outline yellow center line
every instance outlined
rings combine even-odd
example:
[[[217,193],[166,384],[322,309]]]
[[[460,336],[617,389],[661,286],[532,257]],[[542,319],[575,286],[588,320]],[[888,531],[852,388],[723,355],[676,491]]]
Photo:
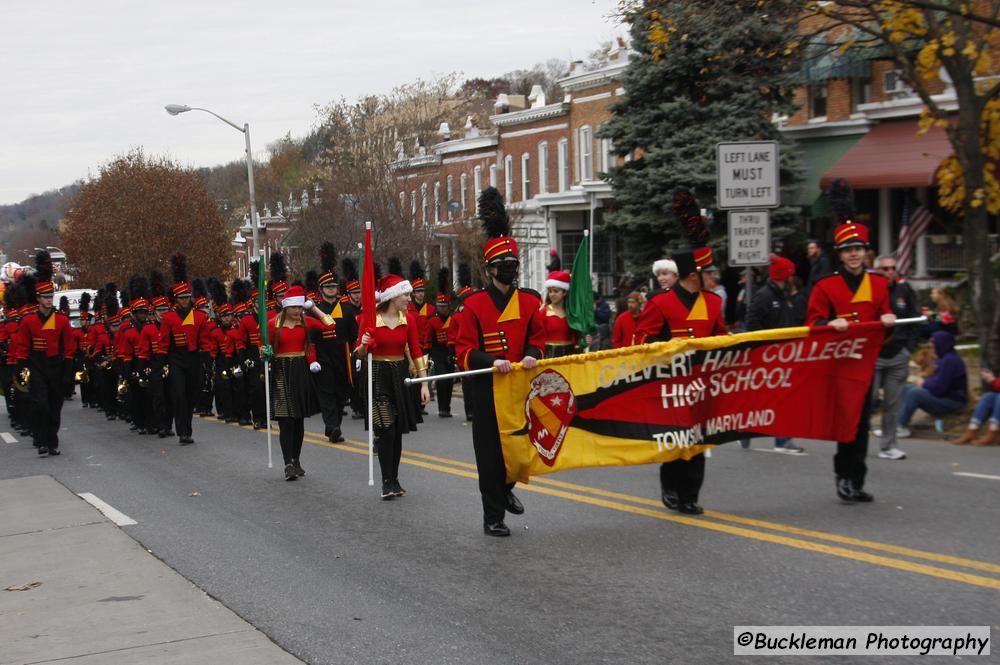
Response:
[[[707,511],[701,519],[663,512],[659,502],[651,499],[545,478],[535,477],[530,485],[520,485],[520,489],[615,510],[795,548],[993,589],[1000,590],[1000,580],[996,579],[878,555],[740,527],[704,519],[705,517],[849,545],[991,572],[1000,572],[1000,565],[877,542],[712,511]],[[413,451],[405,451],[401,461],[411,465],[471,479],[479,478],[474,464]],[[350,440],[334,445],[317,433],[307,432],[305,438],[310,443],[362,455],[368,455],[368,443]],[[657,506],[657,511],[641,506]],[[640,506],[630,505],[618,501],[641,504]],[[575,492],[581,492],[595,496],[582,495]]]

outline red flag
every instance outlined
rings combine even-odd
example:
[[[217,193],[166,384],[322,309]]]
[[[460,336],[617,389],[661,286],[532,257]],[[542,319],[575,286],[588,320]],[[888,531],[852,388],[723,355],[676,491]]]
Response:
[[[362,275],[362,310],[365,322],[365,332],[374,333],[374,325],[376,306],[374,267],[371,238],[371,222],[366,222],[365,241]]]

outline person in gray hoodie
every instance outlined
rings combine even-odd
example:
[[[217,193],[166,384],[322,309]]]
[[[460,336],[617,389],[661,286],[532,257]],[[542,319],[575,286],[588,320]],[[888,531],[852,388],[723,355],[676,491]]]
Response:
[[[903,394],[903,405],[900,417],[901,435],[909,436],[908,426],[916,409],[922,409],[936,418],[959,412],[968,401],[968,381],[965,363],[955,350],[954,337],[950,332],[938,331],[933,334],[931,339],[937,359],[933,374],[922,382],[921,386],[907,385]]]

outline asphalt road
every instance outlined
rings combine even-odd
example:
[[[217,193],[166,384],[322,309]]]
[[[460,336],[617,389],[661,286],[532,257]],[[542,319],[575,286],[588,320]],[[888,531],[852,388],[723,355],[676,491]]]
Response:
[[[268,470],[264,433],[204,419],[195,420],[195,446],[177,447],[176,440],[137,436],[72,401],[63,409],[62,457],[39,460],[29,442],[0,443],[0,479],[48,473],[77,493],[90,492],[138,522],[124,532],[297,656],[310,663],[715,663],[733,657],[733,625],[995,625],[1000,623],[1000,546],[996,519],[1000,498],[1000,449],[947,446],[939,442],[903,441],[907,461],[870,460],[868,489],[877,497],[872,505],[842,505],[834,495],[831,443],[806,441],[807,456],[767,453],[771,440],[758,440],[748,452],[731,443],[712,451],[702,496],[707,515],[691,518],[666,511],[659,502],[657,472],[653,467],[594,469],[539,478],[517,490],[528,513],[507,519],[514,536],[496,540],[483,535],[469,425],[431,415],[419,432],[405,436],[401,479],[408,495],[385,503],[368,483],[365,438],[358,421],[345,420],[346,445],[325,444],[319,419],[309,420],[302,462],[308,475],[294,483],[283,482],[276,435],[273,468]],[[767,662],[802,662],[790,656]]]

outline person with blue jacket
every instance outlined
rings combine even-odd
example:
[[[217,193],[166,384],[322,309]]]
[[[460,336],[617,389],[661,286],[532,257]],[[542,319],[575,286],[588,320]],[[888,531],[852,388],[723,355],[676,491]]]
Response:
[[[900,417],[901,434],[909,436],[908,424],[917,409],[922,409],[936,418],[959,412],[968,401],[968,385],[966,365],[955,349],[954,335],[945,331],[938,331],[932,334],[931,340],[937,359],[933,374],[922,382],[921,386],[907,385],[903,394],[903,405]]]

